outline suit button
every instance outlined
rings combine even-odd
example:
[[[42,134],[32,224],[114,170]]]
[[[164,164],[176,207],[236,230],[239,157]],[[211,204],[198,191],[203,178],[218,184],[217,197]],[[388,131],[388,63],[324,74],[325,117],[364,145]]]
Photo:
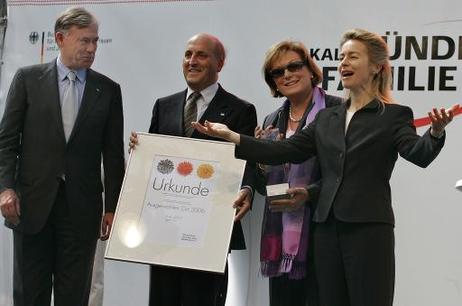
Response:
[[[340,152],[339,155],[340,158],[343,158],[343,152]]]
[[[337,178],[336,181],[336,183],[340,183],[340,178]]]

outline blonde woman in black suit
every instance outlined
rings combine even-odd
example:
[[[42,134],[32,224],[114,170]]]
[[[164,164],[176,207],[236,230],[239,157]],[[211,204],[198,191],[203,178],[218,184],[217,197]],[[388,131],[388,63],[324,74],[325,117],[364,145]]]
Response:
[[[322,186],[313,220],[316,224],[313,239],[315,268],[318,281],[320,306],[390,306],[393,302],[394,280],[394,222],[389,181],[398,154],[418,166],[425,167],[431,163],[443,146],[445,138],[444,128],[452,120],[454,112],[459,106],[454,106],[447,111],[434,109],[429,113],[432,123],[431,128],[422,136],[417,135],[413,122],[413,113],[409,107],[393,104],[391,96],[391,71],[387,45],[379,35],[360,29],[353,29],[342,36],[339,70],[344,88],[349,89],[349,97],[346,102],[336,107],[328,108],[320,112],[314,122],[291,138],[279,142],[264,141],[232,132],[225,126],[208,122],[204,125],[194,124],[199,131],[224,138],[237,144],[236,157],[268,164],[280,164],[286,162],[301,162],[316,155],[320,163],[322,178]],[[271,203],[279,209],[304,201],[309,195],[305,188],[295,188],[288,191],[292,196],[290,200]]]

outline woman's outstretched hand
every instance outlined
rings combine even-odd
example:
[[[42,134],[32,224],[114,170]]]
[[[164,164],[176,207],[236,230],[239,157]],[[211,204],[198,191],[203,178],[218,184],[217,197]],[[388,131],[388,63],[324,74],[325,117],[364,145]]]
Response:
[[[452,120],[454,116],[455,111],[457,111],[460,107],[459,103],[455,105],[453,105],[450,109],[446,110],[443,107],[439,110],[435,108],[433,108],[431,112],[427,112],[431,120],[432,124],[431,123],[432,134],[436,136],[441,136],[443,133],[445,128]]]
[[[236,144],[240,144],[240,135],[237,133],[230,130],[225,124],[209,122],[210,121],[205,121],[203,126],[200,122],[192,122],[192,126],[197,130],[202,133],[214,137],[221,138]]]

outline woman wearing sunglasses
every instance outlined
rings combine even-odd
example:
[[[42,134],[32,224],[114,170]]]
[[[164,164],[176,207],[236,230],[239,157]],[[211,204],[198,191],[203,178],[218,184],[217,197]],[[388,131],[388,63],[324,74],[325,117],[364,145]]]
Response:
[[[302,162],[313,156],[317,156],[322,174],[322,185],[313,218],[316,225],[313,235],[314,265],[318,282],[320,306],[391,306],[393,302],[394,280],[394,217],[392,209],[389,180],[398,155],[421,167],[427,167],[438,154],[443,146],[445,137],[444,128],[452,119],[458,105],[448,110],[434,108],[429,114],[432,123],[430,129],[422,136],[417,135],[413,122],[413,114],[411,108],[393,103],[391,96],[391,70],[387,45],[379,35],[360,29],[345,32],[341,41],[341,59],[338,68],[344,88],[349,89],[349,98],[345,103],[319,112],[316,119],[309,126],[290,138],[275,142],[261,140],[236,134],[223,125],[208,123],[203,126],[194,124],[199,131],[227,139],[237,144],[236,157],[268,164],[279,164],[285,162]],[[288,191],[293,197],[289,200],[281,200],[271,205],[291,206],[306,200],[308,193],[304,188],[293,188]]]
[[[300,164],[287,164],[268,167],[260,164],[256,188],[263,194],[266,194],[266,185],[289,183],[290,187],[309,187],[311,196],[309,201],[295,207],[291,207],[290,211],[271,211],[269,198],[265,199],[265,206],[262,226],[261,249],[260,255],[262,275],[269,278],[270,306],[288,305],[297,306],[305,306],[309,295],[311,299],[316,297],[314,281],[314,275],[313,266],[307,266],[310,223],[311,217],[311,205],[319,190],[318,181],[320,177],[319,166],[314,156]],[[263,127],[257,127],[254,135],[258,138],[266,138],[281,139],[288,138],[312,122],[316,115],[321,109],[340,104],[341,98],[328,95],[317,86],[322,80],[322,72],[310,56],[306,48],[302,43],[294,41],[282,41],[269,49],[266,55],[263,67],[264,78],[270,89],[272,96],[277,98],[282,97],[286,98],[281,107],[265,117]],[[308,269],[311,273],[308,278]],[[307,293],[307,284],[310,289]]]

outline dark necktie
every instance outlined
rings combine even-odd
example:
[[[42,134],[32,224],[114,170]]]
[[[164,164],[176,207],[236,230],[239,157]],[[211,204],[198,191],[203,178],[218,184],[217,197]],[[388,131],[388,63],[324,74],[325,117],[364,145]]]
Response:
[[[190,137],[195,129],[191,126],[191,122],[197,120],[197,101],[201,96],[200,92],[193,92],[190,96],[190,98],[185,107],[184,114],[184,126],[185,136]]]

